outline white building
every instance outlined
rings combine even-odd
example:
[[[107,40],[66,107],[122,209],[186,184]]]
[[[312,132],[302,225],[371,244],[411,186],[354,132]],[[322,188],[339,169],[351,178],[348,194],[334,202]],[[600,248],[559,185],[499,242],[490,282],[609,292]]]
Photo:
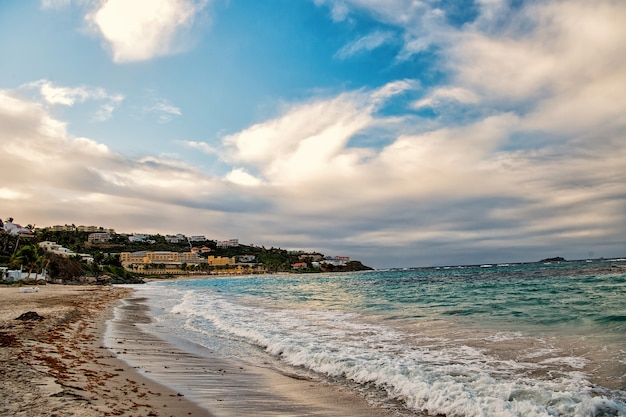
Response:
[[[111,234],[107,232],[99,232],[95,233],[91,233],[88,237],[88,242],[91,243],[95,244],[100,243],[106,243],[110,241],[111,239]]]
[[[53,253],[66,257],[69,257],[77,255],[76,253],[60,245],[55,242],[48,241],[44,241],[37,244],[41,247],[47,251]]]
[[[186,242],[186,237],[182,234],[177,234],[175,235],[166,235],[165,237],[165,241],[169,243],[181,243]]]
[[[13,282],[20,281],[24,281],[28,279],[32,281],[47,281],[47,274],[45,269],[40,273],[31,273],[29,278],[29,271],[17,270],[10,270],[6,267],[0,267],[0,278],[4,281]]]
[[[256,256],[254,255],[243,255],[238,257],[239,262],[246,263],[254,262],[256,260]]]
[[[216,244],[218,248],[222,248],[237,247],[239,246],[238,239],[231,239],[229,240],[221,241],[217,241]]]
[[[350,260],[350,258],[345,256],[337,256],[333,257],[328,257],[324,259],[321,263],[329,265],[338,266],[345,266]]]
[[[198,236],[190,236],[188,239],[189,242],[203,242],[207,240],[205,236],[201,235],[196,235]]]
[[[12,235],[17,236],[17,235],[25,237],[30,237],[33,235],[31,230],[27,228],[25,228],[18,224],[10,222],[5,222],[3,228],[3,230]]]
[[[133,234],[129,236],[128,235],[129,242],[140,242],[155,243],[155,241],[148,238],[151,236],[147,234]]]

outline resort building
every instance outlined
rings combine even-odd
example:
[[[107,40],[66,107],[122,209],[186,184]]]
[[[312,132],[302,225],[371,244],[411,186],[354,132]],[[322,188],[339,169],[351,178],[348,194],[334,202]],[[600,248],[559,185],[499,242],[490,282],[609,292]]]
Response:
[[[95,244],[104,243],[108,243],[111,239],[111,234],[107,232],[100,232],[96,233],[91,233],[88,237],[88,243]]]
[[[148,240],[149,236],[150,235],[144,234],[131,234],[133,235],[129,235],[128,238],[129,242],[143,242]]]
[[[86,232],[90,233],[99,232],[104,232],[108,233],[113,234],[115,233],[114,229],[106,229],[100,226],[90,226],[80,225],[76,227],[76,231],[81,232]]]
[[[182,234],[177,234],[175,235],[166,235],[165,237],[165,241],[168,243],[183,243],[187,241],[186,237]]]
[[[194,268],[205,265],[208,266],[226,266],[235,264],[235,258],[210,256],[206,259],[198,255],[198,251],[190,252],[150,251],[140,251],[136,252],[124,252],[120,253],[120,261],[125,269],[137,272],[155,274],[179,274],[189,272],[190,268]]]
[[[236,263],[235,258],[233,257],[223,257],[219,256],[217,257],[210,255],[212,256],[208,256],[207,260],[206,260],[208,265],[216,266],[233,265]]]
[[[244,263],[248,263],[253,262],[256,260],[256,256],[254,255],[242,255],[238,257],[238,261]]]
[[[224,248],[237,247],[239,246],[238,239],[228,239],[230,240],[218,241],[216,242],[216,246],[219,248]]]
[[[63,256],[64,257],[69,257],[77,255],[76,253],[60,245],[55,242],[49,241],[44,241],[37,244],[42,248],[48,252]]]
[[[72,225],[66,225],[55,225],[48,228],[45,228],[55,232],[71,232],[76,230],[76,227]]]
[[[37,244],[42,248],[48,252],[56,254],[67,258],[76,256],[80,257],[82,261],[89,263],[93,263],[94,259],[92,255],[83,253],[76,253],[67,248],[63,247],[63,246],[51,241],[44,241]]]
[[[346,256],[337,256],[333,257],[328,257],[324,259],[321,263],[329,265],[338,266],[345,266],[350,260],[350,258]]]

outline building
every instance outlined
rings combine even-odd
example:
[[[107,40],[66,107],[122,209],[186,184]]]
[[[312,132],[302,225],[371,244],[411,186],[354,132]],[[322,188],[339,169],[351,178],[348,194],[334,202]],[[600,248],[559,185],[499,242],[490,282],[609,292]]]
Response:
[[[212,255],[207,257],[207,264],[213,266],[217,266],[232,265],[236,264],[235,257],[225,257],[217,256],[218,257],[212,256]]]
[[[323,255],[322,255],[318,253],[303,253],[305,254],[300,254],[298,258],[302,261],[320,261],[323,259]]]
[[[296,269],[297,270],[302,269],[306,269],[307,267],[307,263],[305,262],[298,262],[291,265],[292,269]]]
[[[168,243],[183,243],[187,241],[186,237],[182,234],[177,234],[175,235],[166,235],[165,237],[165,241]]]
[[[55,225],[48,228],[46,228],[54,232],[71,232],[76,230],[75,226],[65,224],[67,225]]]
[[[9,282],[24,281],[28,280],[33,281],[47,281],[47,273],[45,269],[40,273],[30,273],[21,269],[17,270],[10,270],[6,267],[0,267],[0,280]]]
[[[67,258],[76,256],[80,257],[83,262],[92,263],[94,260],[93,256],[89,254],[80,253],[76,253],[67,248],[60,245],[55,242],[49,241],[44,241],[37,244],[42,248],[48,252],[56,254]]]
[[[237,247],[239,246],[238,239],[228,239],[230,240],[218,241],[216,242],[216,246],[219,248],[226,248],[233,247]]]
[[[155,241],[149,239],[150,235],[144,234],[133,234],[128,236],[128,238],[129,242],[133,243],[134,242],[140,242],[155,243]]]
[[[345,266],[350,260],[350,258],[345,256],[337,256],[333,257],[328,257],[321,261],[321,263],[329,265],[338,266]]]
[[[42,248],[48,252],[56,254],[65,257],[70,257],[78,255],[69,249],[64,247],[63,246],[51,241],[44,241],[37,244]]]
[[[88,237],[88,243],[93,244],[108,243],[111,239],[111,234],[107,232],[98,232],[96,233],[91,233]]]
[[[3,230],[8,233],[15,236],[26,237],[32,237],[34,232],[28,228],[22,227],[21,225],[7,221],[4,223]]]
[[[188,252],[154,251],[138,251],[136,252],[122,252],[120,255],[120,261],[125,269],[131,271],[155,274],[179,274],[187,270],[191,266],[195,267],[200,265],[217,266],[235,265],[235,258],[209,256],[207,259],[199,256],[198,251]]]
[[[204,236],[202,235],[199,235],[195,236],[190,236],[188,239],[189,242],[204,242],[208,239]]]
[[[254,255],[243,255],[238,257],[238,261],[244,263],[248,263],[253,262],[256,260],[256,256]]]

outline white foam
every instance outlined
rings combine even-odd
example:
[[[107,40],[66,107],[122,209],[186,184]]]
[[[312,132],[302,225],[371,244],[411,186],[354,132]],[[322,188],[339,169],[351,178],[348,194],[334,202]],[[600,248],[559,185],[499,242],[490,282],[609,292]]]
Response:
[[[587,364],[585,358],[571,357],[547,358],[538,363],[526,362],[520,357],[518,361],[503,361],[485,354],[482,350],[446,339],[420,338],[419,334],[407,335],[384,325],[368,323],[357,314],[337,311],[320,311],[276,308],[242,303],[213,292],[188,291],[170,294],[179,299],[169,312],[183,317],[186,330],[200,334],[217,331],[263,348],[267,353],[292,366],[303,367],[328,377],[340,378],[377,387],[391,398],[403,401],[409,408],[433,414],[473,416],[495,415],[502,416],[552,416],[556,415],[579,416],[595,415],[589,411],[608,407],[621,413],[626,413],[625,406],[591,394],[591,385],[579,371],[561,372],[558,378],[536,379],[527,376],[528,371],[547,366],[566,366],[579,370]],[[555,353],[546,349],[535,352],[527,352],[524,357],[529,359]],[[490,337],[495,341],[516,338],[515,334],[498,333]]]

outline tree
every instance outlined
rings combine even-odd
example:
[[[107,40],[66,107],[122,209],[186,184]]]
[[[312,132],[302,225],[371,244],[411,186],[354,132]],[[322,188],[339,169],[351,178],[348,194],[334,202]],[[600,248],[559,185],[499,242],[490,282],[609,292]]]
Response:
[[[39,267],[43,267],[42,259],[39,254],[39,248],[34,245],[26,245],[17,250],[11,259],[11,264],[15,267],[23,267],[28,269],[28,276],[26,282],[30,281],[30,277],[33,269],[37,270]]]

